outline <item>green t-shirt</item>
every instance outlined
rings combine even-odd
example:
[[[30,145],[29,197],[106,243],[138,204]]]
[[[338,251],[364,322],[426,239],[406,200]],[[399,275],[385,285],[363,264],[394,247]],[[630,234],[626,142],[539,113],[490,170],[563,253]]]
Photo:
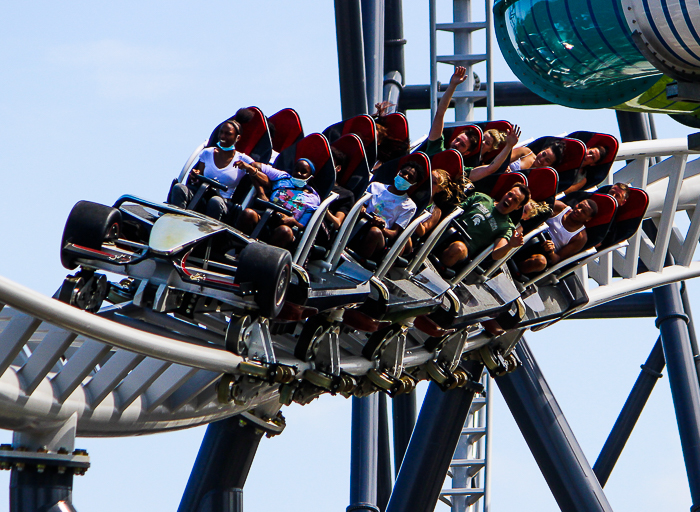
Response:
[[[475,191],[459,206],[465,211],[458,219],[464,226],[471,239],[467,241],[467,245],[470,257],[474,257],[492,243],[501,238],[510,239],[514,231],[514,225],[509,215],[500,213],[495,207],[496,203],[490,196]]]
[[[444,142],[445,142],[444,135],[441,135],[439,139],[432,141],[427,139],[424,151],[429,157],[446,150]],[[470,167],[464,166],[463,170],[465,179],[468,179],[473,168],[474,167]]]

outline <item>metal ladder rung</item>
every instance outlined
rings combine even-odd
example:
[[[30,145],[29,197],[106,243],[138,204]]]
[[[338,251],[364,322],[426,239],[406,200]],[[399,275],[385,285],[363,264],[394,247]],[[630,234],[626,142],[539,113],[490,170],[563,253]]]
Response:
[[[473,65],[482,62],[486,60],[486,54],[459,54],[457,55],[444,55],[436,57],[436,61],[440,63],[445,63],[463,65]]]
[[[482,429],[470,428],[466,428],[462,430],[461,435],[468,438],[467,442],[471,444],[475,442],[481,438],[486,435],[485,429],[481,428]]]
[[[457,488],[455,489],[445,489],[441,490],[440,494],[447,496],[475,496],[479,498],[484,495],[484,488]]]
[[[465,22],[443,23],[437,23],[435,26],[437,31],[438,30],[455,32],[464,31],[468,31],[470,32],[487,28],[487,24],[484,20],[484,22]]]
[[[477,466],[482,467],[486,464],[484,459],[453,459],[450,464],[450,467],[475,467]]]
[[[486,431],[485,427],[464,427],[461,432],[462,435],[474,435],[478,434],[483,435],[487,432]]]

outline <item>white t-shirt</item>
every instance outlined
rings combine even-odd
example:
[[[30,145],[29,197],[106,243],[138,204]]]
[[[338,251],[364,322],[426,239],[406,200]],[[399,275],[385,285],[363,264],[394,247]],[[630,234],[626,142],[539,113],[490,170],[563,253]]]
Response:
[[[549,232],[552,240],[555,246],[555,251],[558,251],[569,243],[571,239],[583,230],[585,225],[573,232],[568,231],[563,225],[562,221],[565,213],[572,209],[568,206],[556,216],[545,221],[547,223]]]
[[[203,175],[208,178],[215,179],[229,188],[225,191],[220,191],[221,196],[227,199],[231,197],[235,189],[244,175],[246,174],[244,170],[233,166],[237,161],[241,160],[251,165],[255,161],[246,154],[234,150],[234,155],[231,163],[222,169],[218,168],[214,162],[214,148],[209,147],[200,152],[199,159],[205,166]]]
[[[395,223],[405,229],[411,220],[415,213],[417,208],[412,199],[406,194],[396,195],[388,191],[388,185],[376,182],[369,184],[368,191],[372,194],[366,211],[369,213],[375,213],[385,221],[387,228],[392,228]]]

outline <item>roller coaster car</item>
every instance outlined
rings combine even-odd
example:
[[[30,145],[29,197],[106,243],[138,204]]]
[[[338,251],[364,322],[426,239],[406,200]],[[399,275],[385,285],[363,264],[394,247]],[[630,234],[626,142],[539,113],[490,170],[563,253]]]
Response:
[[[616,202],[611,196],[596,193],[587,195],[586,199],[594,200],[598,207],[598,214],[586,224],[587,241],[580,253],[560,262],[524,283],[523,302],[526,307],[525,314],[518,327],[536,326],[543,327],[550,324],[552,320],[558,320],[585,305],[589,301],[585,289],[575,272],[577,269],[618,246],[603,247],[602,245],[614,222],[617,208]],[[577,195],[568,197],[564,199],[569,205],[574,204],[581,200]]]
[[[147,201],[131,196],[123,196],[111,207],[87,201],[79,201],[70,213],[64,229],[61,247],[61,263],[68,269],[82,268],[77,276],[88,282],[98,269],[130,277],[141,283],[133,298],[135,304],[150,307],[159,312],[179,311],[191,313],[200,298],[214,299],[222,303],[222,309],[243,315],[251,313],[272,319],[282,311],[290,278],[299,279],[300,268],[294,272],[290,253],[285,250],[259,243],[225,224],[195,212]],[[80,306],[77,300],[86,291],[76,285],[75,276],[66,279],[60,295],[67,302]],[[94,300],[99,302],[107,295],[104,291]]]
[[[490,260],[494,245],[491,244],[479,254],[473,256],[468,263],[461,268],[455,270],[455,275],[449,282],[451,289],[442,306],[426,318],[444,329],[462,329],[476,323],[495,318],[510,311],[514,314],[513,305],[520,295],[505,264],[507,257],[499,261]],[[517,183],[527,184],[527,179],[519,173],[508,173],[500,176],[492,190],[490,195],[497,201]],[[454,237],[469,237],[456,218],[463,212],[459,208],[444,220],[450,222],[453,228],[444,230],[443,240],[436,245],[444,244]],[[515,225],[519,222],[522,210],[517,210],[511,214]],[[423,321],[417,322],[419,330]]]
[[[292,279],[288,295],[290,302],[304,307],[306,311],[322,311],[364,301],[370,290],[369,280],[371,274],[358,265],[345,259],[338,260],[334,266],[324,262],[327,249],[315,243],[319,230],[324,228],[323,223],[326,211],[338,195],[331,192],[335,180],[357,193],[358,187],[364,187],[370,176],[362,143],[357,135],[349,134],[339,139],[333,144],[350,157],[344,173],[336,178],[335,166],[327,139],[321,134],[316,133],[303,138],[282,151],[275,161],[275,168],[282,170],[290,170],[299,158],[307,158],[313,162],[315,169],[312,185],[322,202],[291,248],[292,257],[299,279]],[[265,224],[273,212],[291,214],[279,205],[256,199],[250,206],[261,213],[261,220],[252,234],[253,238],[265,237]],[[305,311],[297,308],[293,311],[283,311],[279,320],[303,320],[297,315]]]
[[[430,214],[424,210],[431,199],[430,161],[424,153],[417,152],[386,163],[374,172],[374,181],[388,184],[392,183],[401,166],[410,161],[419,161],[427,172],[423,179],[411,187],[407,192],[416,204],[417,208],[414,218],[398,237],[381,262],[376,263],[357,258],[366,268],[375,269],[373,275],[375,284],[374,291],[358,311],[376,320],[396,323],[431,311],[442,303],[442,295],[449,289],[449,285],[435,272],[427,267],[414,274],[406,271],[407,261],[398,257],[412,233]]]

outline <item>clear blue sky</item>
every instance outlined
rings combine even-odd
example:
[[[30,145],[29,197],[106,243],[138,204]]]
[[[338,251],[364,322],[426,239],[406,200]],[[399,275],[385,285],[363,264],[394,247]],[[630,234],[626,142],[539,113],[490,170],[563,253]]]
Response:
[[[290,105],[299,111],[306,133],[319,131],[340,118],[335,29],[332,2],[301,1],[231,2],[77,2],[5,2],[1,9],[0,64],[3,74],[0,89],[0,164],[5,185],[2,204],[0,274],[51,295],[66,276],[58,257],[60,237],[67,214],[75,201],[86,199],[109,204],[125,192],[160,201],[192,150],[207,137],[213,127],[241,106],[256,105],[269,115]],[[569,321],[527,338],[591,464],[595,459],[658,333],[651,320],[627,321]],[[350,400],[326,397],[307,406],[284,408],[288,426],[282,436],[263,440],[244,492],[246,512],[328,510],[344,510],[348,503]],[[93,466],[85,476],[75,478],[74,502],[79,511],[144,511],[176,509],[205,429],[197,428],[181,432],[124,439],[79,439],[76,444],[89,450]],[[605,491],[615,511],[685,510],[691,505],[666,377],[660,381]],[[500,396],[495,393],[492,510],[558,510],[537,467]],[[613,111],[580,111],[548,106],[497,109],[496,116],[520,124],[525,138],[586,129],[618,133]],[[427,2],[404,1],[407,83],[422,84],[429,82]],[[659,137],[686,136],[691,130],[657,115]],[[411,136],[417,137],[429,131],[429,113],[410,113]],[[514,79],[500,57],[496,64],[496,80]],[[0,502],[7,500],[9,473],[0,473]],[[446,20],[449,3],[440,4],[441,20]],[[446,82],[451,72],[445,67],[439,77]],[[10,432],[0,432],[0,441],[7,442]],[[692,298],[698,297],[697,285],[691,286]],[[440,45],[449,45],[449,39],[440,37]]]

